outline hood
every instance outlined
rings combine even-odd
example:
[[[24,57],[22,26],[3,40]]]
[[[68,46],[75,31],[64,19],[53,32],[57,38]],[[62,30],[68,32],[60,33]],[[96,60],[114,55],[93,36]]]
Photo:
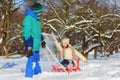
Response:
[[[29,15],[35,18],[39,17],[37,16],[38,15],[34,13],[31,8],[29,9],[25,12],[25,16]]]

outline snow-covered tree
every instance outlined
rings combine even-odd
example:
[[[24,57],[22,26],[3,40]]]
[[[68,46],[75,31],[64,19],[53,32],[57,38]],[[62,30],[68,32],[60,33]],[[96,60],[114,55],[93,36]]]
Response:
[[[106,55],[108,55],[114,53],[114,51],[118,51],[120,47],[120,39],[119,41],[120,36],[118,35],[120,32],[120,13],[119,11],[120,9],[116,3],[110,3],[110,0],[23,0],[19,0],[16,5],[16,0],[1,0],[0,3],[0,29],[0,54],[8,54],[18,53],[22,51],[23,51],[22,39],[21,34],[21,24],[24,12],[29,6],[26,5],[32,5],[34,1],[40,1],[43,5],[45,9],[43,10],[45,10],[42,17],[42,24],[43,32],[49,33],[54,32],[60,41],[63,37],[67,37],[71,39],[70,40],[71,44],[87,57],[90,51],[94,50],[96,52],[95,53],[94,57],[97,58],[95,54],[99,51],[101,53],[101,57],[105,55],[105,52],[110,53]],[[21,4],[25,5],[24,6],[24,11],[16,12]],[[22,16],[19,15],[22,12]],[[15,43],[14,45],[12,44]]]
[[[6,55],[6,57],[7,57],[12,54],[16,53],[18,48],[19,48],[18,44],[21,44],[17,42],[19,42],[19,39],[17,39],[21,36],[17,34],[19,34],[19,31],[18,31],[21,26],[20,25],[16,23],[12,23],[13,20],[15,19],[12,19],[13,15],[14,14],[15,14],[14,16],[16,15],[15,12],[19,9],[21,4],[23,4],[23,0],[20,1],[16,3],[15,0],[0,0],[0,55]],[[15,45],[17,46],[12,46]]]
[[[50,32],[51,30],[55,32],[59,39],[61,39],[66,36],[70,38],[71,40],[71,42],[79,51],[87,56],[88,56],[89,52],[94,49],[100,52],[102,57],[103,55],[104,57],[104,52],[105,50],[109,52],[108,48],[107,50],[106,48],[107,40],[111,39],[114,35],[119,33],[119,24],[120,16],[118,12],[114,12],[119,9],[117,5],[114,7],[116,7],[111,13],[111,9],[107,3],[109,0],[107,1],[99,2],[99,0],[71,0],[73,1],[67,0],[58,0],[60,1],[54,0],[45,0],[46,4],[45,6],[46,10],[43,21],[44,30],[47,32],[49,31]]]

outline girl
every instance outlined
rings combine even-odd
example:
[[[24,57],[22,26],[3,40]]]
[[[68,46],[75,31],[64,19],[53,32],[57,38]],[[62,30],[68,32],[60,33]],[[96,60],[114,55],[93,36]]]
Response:
[[[60,59],[61,57],[60,62],[64,67],[68,67],[69,63],[70,64],[74,67],[76,66],[75,59],[76,56],[82,60],[86,63],[87,63],[87,59],[80,53],[74,48],[70,45],[69,40],[69,38],[66,38],[62,39],[61,43],[59,43],[55,38],[55,42],[56,46],[60,53]]]

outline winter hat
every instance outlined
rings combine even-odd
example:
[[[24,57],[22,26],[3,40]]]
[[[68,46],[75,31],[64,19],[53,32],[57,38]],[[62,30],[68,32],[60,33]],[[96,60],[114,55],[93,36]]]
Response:
[[[62,43],[65,43],[69,45],[69,38],[64,38],[62,41]]]
[[[36,3],[32,5],[31,8],[34,13],[38,13],[43,12],[43,7],[40,3]]]

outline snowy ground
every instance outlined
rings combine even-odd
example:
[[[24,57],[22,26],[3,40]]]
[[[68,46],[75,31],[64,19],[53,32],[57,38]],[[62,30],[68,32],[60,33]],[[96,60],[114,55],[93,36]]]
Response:
[[[32,80],[120,80],[120,50],[119,53],[116,54],[112,56],[109,57],[111,58],[98,59],[96,60],[91,58],[89,59],[89,63],[87,64],[82,63],[84,62],[80,62],[81,67],[81,71],[77,72],[72,72],[69,76],[66,72],[58,73],[54,73],[50,72],[50,67],[54,60],[51,60],[51,61],[50,65],[45,54],[41,56],[44,58],[41,58],[42,74],[37,75],[32,78]],[[18,55],[14,56],[13,56],[8,59],[4,59],[3,57],[0,57],[0,80],[27,80],[25,79],[24,78],[24,70],[26,62],[27,59],[25,57],[21,57]]]
[[[120,80],[120,49],[119,52],[117,54],[110,56],[110,58],[105,57],[105,58],[102,59],[98,57],[98,59],[93,59],[93,52],[90,53],[88,62],[90,63],[86,64],[84,64],[81,60],[80,65],[81,71],[77,72],[72,72],[69,76],[67,72],[56,73],[50,72],[51,68],[51,65],[55,63],[55,61],[54,59],[46,49],[41,49],[41,62],[40,62],[42,69],[42,74],[37,75],[32,78],[31,80]],[[25,74],[24,72],[27,59],[26,57],[22,57],[19,55],[15,55],[13,56],[12,56],[8,59],[4,59],[4,57],[0,57],[0,80],[27,80],[29,79],[25,79],[24,74]],[[55,46],[51,36],[45,34],[43,35],[47,35],[45,37],[45,39],[48,46],[52,52],[56,52]],[[99,52],[98,55],[99,57]]]

